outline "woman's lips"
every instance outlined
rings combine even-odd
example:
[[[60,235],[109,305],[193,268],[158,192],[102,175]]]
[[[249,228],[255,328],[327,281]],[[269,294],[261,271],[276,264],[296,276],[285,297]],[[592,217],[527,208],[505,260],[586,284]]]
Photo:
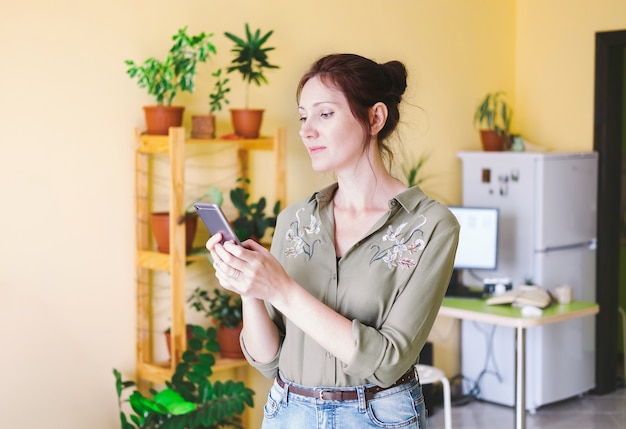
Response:
[[[323,146],[312,146],[308,148],[309,154],[312,155],[321,151],[325,149],[325,147]]]

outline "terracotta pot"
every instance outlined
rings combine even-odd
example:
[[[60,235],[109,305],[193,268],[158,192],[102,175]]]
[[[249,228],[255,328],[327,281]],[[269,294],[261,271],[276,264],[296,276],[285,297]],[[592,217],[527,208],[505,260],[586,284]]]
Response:
[[[218,328],[217,336],[217,340],[220,346],[220,353],[222,357],[227,358],[241,359],[245,357],[242,352],[239,339],[243,324],[241,322],[236,328],[229,328],[222,325]]]
[[[495,130],[480,130],[480,134],[482,145],[484,151],[500,151],[504,150],[505,136],[497,133]]]
[[[171,360],[171,347],[172,349],[171,343],[172,345],[171,338],[171,333],[169,329],[164,332],[164,333],[167,349]],[[186,339],[188,343],[189,339],[193,336],[193,332],[192,328],[188,325],[186,327]]]
[[[192,115],[192,124],[191,137],[199,139],[215,139],[215,119],[216,119],[214,115],[208,114],[210,115]]]
[[[157,245],[157,250],[162,253],[169,253],[170,244],[169,239],[169,212],[155,212],[151,214],[152,229]],[[197,228],[197,214],[187,214],[184,219],[185,223],[185,246],[187,254],[191,251]]]
[[[235,134],[236,134],[244,138],[258,138],[262,122],[264,110],[262,109],[230,109],[231,115],[231,119]]]
[[[180,106],[144,106],[145,119],[147,128],[146,133],[152,135],[168,135],[170,127],[178,127],[182,125],[184,107]]]

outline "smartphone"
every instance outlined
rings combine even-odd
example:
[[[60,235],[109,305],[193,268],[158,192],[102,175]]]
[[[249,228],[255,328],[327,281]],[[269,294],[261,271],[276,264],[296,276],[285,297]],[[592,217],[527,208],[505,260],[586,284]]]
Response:
[[[218,233],[222,233],[222,244],[227,241],[232,241],[238,244],[241,244],[235,233],[220,207],[220,206],[214,203],[202,203],[196,202],[194,206],[198,214],[212,236]]]

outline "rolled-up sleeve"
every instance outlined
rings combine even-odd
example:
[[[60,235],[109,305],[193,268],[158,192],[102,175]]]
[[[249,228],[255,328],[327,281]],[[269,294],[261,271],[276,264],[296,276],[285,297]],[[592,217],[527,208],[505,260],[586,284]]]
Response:
[[[356,349],[350,362],[345,368],[346,373],[384,387],[392,384],[411,366],[417,362],[419,354],[427,339],[438,312],[451,276],[459,231],[458,224],[444,224],[436,227],[407,285],[397,296],[387,316],[380,327],[366,325],[357,320],[353,320],[352,331]]]

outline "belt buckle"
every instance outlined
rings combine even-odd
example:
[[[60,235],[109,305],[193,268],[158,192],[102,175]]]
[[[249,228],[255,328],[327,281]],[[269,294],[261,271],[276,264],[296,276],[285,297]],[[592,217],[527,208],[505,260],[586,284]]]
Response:
[[[318,396],[320,400],[327,400],[324,398],[324,394],[328,392],[328,393],[332,393],[332,391],[328,389],[321,389],[320,391],[319,389],[319,394]]]

